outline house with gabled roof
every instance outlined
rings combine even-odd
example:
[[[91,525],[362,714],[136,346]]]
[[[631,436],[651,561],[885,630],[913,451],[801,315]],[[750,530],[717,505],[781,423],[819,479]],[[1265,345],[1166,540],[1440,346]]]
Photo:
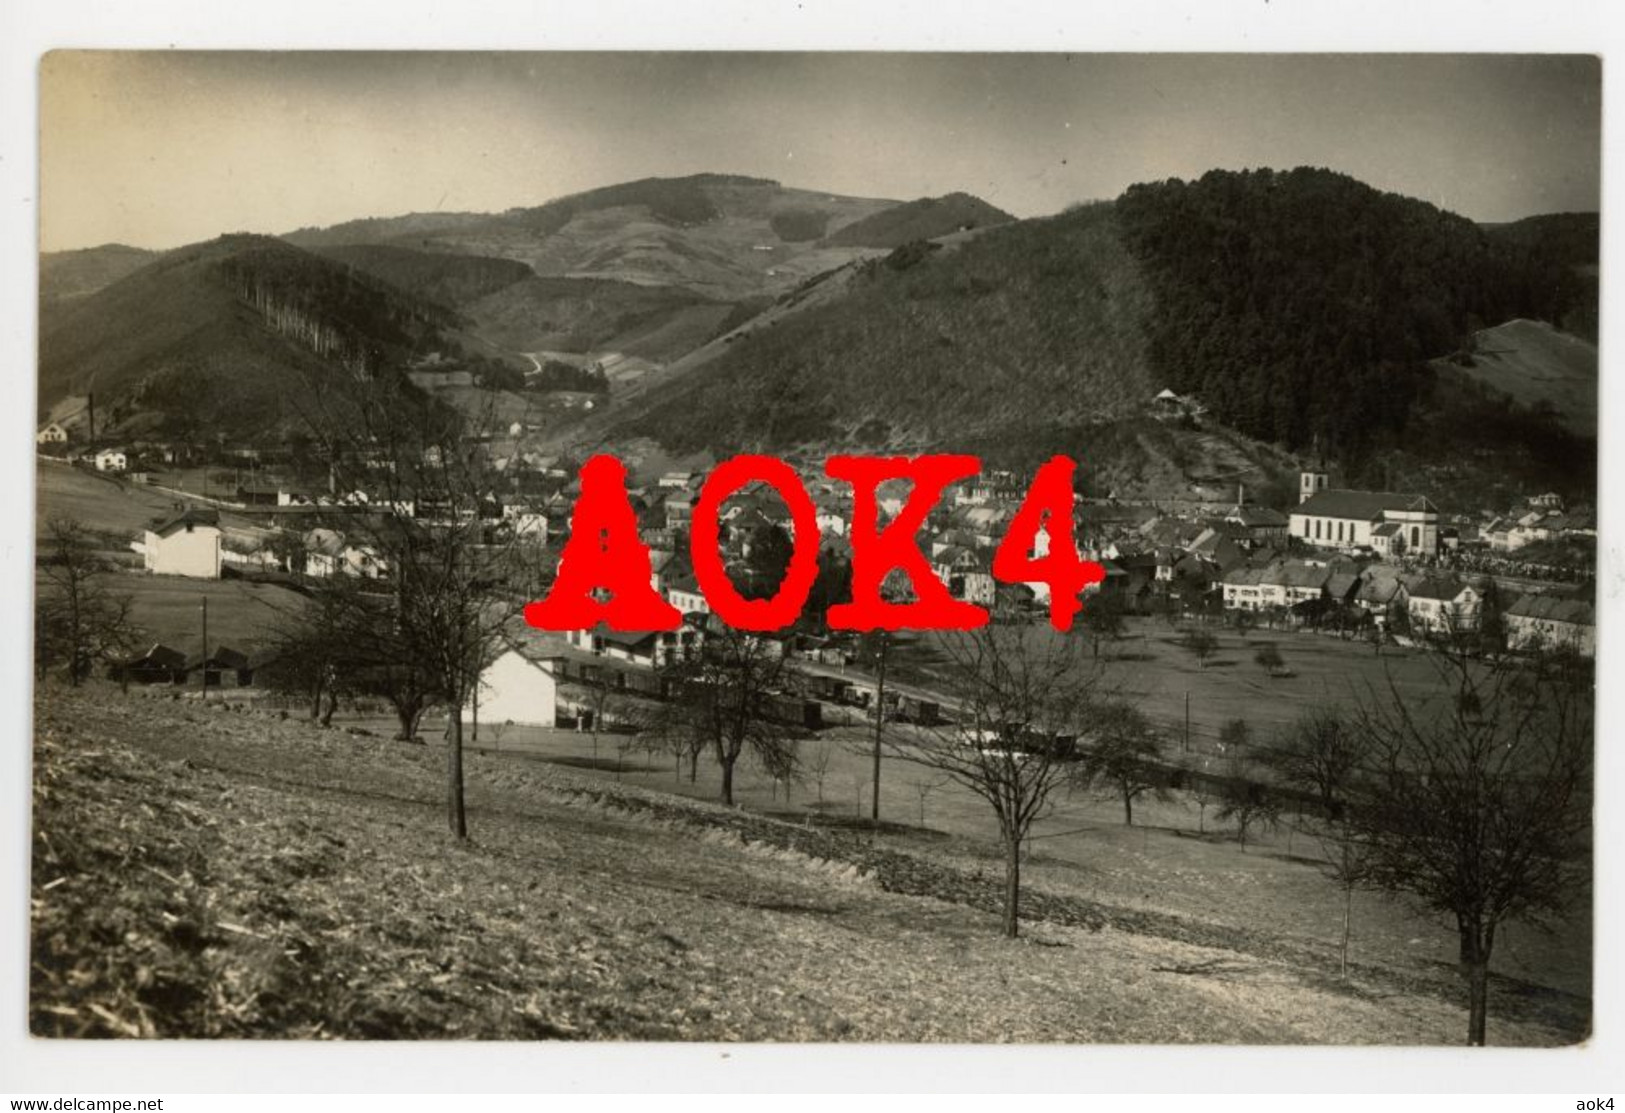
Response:
[[[571,630],[566,633],[566,641],[574,648],[644,668],[657,669],[697,656],[703,646],[705,624],[711,616],[698,614],[686,619],[678,629],[670,631],[616,631],[603,624],[588,630]]]
[[[1453,576],[1429,576],[1409,585],[1407,606],[1412,630],[1422,633],[1443,633],[1472,631],[1478,628],[1482,598],[1474,586]]]
[[[1289,533],[1290,522],[1287,516],[1269,507],[1237,503],[1222,520],[1238,528],[1243,532],[1237,540],[1249,548],[1264,545],[1278,546],[1286,543]]]
[[[112,678],[133,683],[146,684],[164,683],[171,684],[181,684],[185,682],[187,671],[187,656],[180,651],[156,642],[145,652],[112,664],[108,670]]]
[[[482,671],[477,685],[461,711],[464,722],[478,721],[483,723],[552,728],[557,722],[559,663],[557,654],[546,653],[534,640],[516,639],[508,644]]]
[[[210,653],[188,659],[185,665],[187,674],[202,673],[204,688],[232,687],[247,687],[252,685],[256,666],[248,654],[226,646],[218,646]]]
[[[1544,649],[1571,649],[1587,657],[1595,656],[1595,607],[1587,600],[1551,595],[1525,594],[1504,612],[1503,619],[1506,631],[1508,648],[1516,650]]]
[[[1330,600],[1340,605],[1345,605],[1353,602],[1361,585],[1361,573],[1357,567],[1344,566],[1331,569],[1325,587],[1325,593]]]
[[[222,566],[221,535],[218,512],[211,509],[190,508],[157,520],[146,529],[142,545],[144,569],[155,574],[176,575],[208,579],[220,579]]]
[[[1209,562],[1221,573],[1247,562],[1247,555],[1229,534],[1229,530],[1211,527],[1204,529],[1189,546],[1188,553]]]
[[[1325,588],[1333,573],[1328,567],[1303,561],[1288,560],[1261,567],[1242,564],[1229,569],[1219,580],[1226,609],[1257,610],[1275,607],[1285,608],[1325,598]]]
[[[1273,604],[1266,600],[1263,585],[1265,569],[1240,565],[1225,573],[1220,580],[1223,604],[1226,610],[1239,610],[1256,611]]]
[[[997,585],[991,573],[988,558],[976,550],[960,546],[947,546],[932,557],[932,571],[947,586],[952,597],[982,606],[992,606],[996,598]]]
[[[1354,605],[1372,615],[1379,624],[1385,624],[1391,614],[1406,610],[1408,606],[1408,589],[1397,568],[1384,565],[1371,565],[1360,574],[1360,581],[1353,598]]]

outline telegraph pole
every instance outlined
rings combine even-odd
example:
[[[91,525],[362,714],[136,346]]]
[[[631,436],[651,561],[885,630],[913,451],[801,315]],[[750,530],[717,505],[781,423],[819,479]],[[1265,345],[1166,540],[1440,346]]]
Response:
[[[1190,694],[1188,690],[1185,694],[1184,744],[1184,751],[1188,753],[1190,750]]]
[[[202,595],[201,603],[202,645],[202,698],[206,700],[208,693],[207,689],[209,669],[208,662],[209,658],[208,649],[207,595]]]
[[[877,675],[877,701],[872,766],[871,827],[879,826],[879,795],[881,771],[883,725],[885,706],[885,689],[887,660],[890,646],[890,633],[883,628],[878,631],[879,643],[879,657]]]

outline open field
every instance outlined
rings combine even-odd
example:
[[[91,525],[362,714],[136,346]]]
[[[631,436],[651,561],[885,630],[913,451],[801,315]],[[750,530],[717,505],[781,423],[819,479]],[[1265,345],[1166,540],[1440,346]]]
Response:
[[[1472,367],[1463,370],[1466,375],[1528,406],[1548,402],[1572,432],[1585,436],[1597,435],[1598,380],[1598,352],[1596,344],[1538,321],[1517,319],[1477,333]]]
[[[208,599],[209,642],[214,648],[222,645],[248,652],[267,644],[269,632],[282,615],[303,607],[304,597],[283,587],[236,580],[205,580],[131,572],[109,576],[105,583],[109,591],[132,596],[132,617],[147,643],[159,642],[192,655],[201,649],[202,600]]]
[[[39,458],[36,471],[36,534],[42,533],[46,522],[56,516],[74,517],[91,529],[138,537],[151,520],[175,511],[179,503],[194,501],[166,491],[155,490],[49,459]],[[228,528],[253,529],[253,524],[247,519],[228,511],[222,514],[222,524]]]
[[[96,688],[76,694],[48,688],[37,706],[32,1030],[39,1035],[1245,1042],[1458,1043],[1465,1025],[1457,979],[1427,948],[1393,943],[1422,924],[1366,934],[1363,905],[1354,976],[1340,983],[1326,950],[1276,906],[1313,888],[1315,873],[1289,859],[1159,832],[1092,839],[1088,866],[1034,853],[1026,937],[1011,943],[996,935],[996,872],[975,840],[914,831],[871,845],[864,835],[730,811],[544,762],[477,754],[469,758],[471,844],[455,845],[443,833],[440,747],[404,745],[249,713]],[[1491,1042],[1549,1044],[1582,1036],[1589,1002],[1500,963],[1491,1006]]]
[[[1175,793],[1165,802],[1143,797],[1135,806],[1135,826],[1126,828],[1119,800],[1082,791],[1058,794],[1038,824],[1024,876],[1056,892],[1115,902],[1160,913],[1195,916],[1242,930],[1266,924],[1290,934],[1295,943],[1331,956],[1340,940],[1343,894],[1323,875],[1324,851],[1308,822],[1290,814],[1278,831],[1253,831],[1245,849],[1235,842],[1233,825],[1216,820],[1212,804],[1204,812],[1190,795]],[[993,815],[983,801],[933,771],[897,758],[888,750],[882,760],[880,845],[912,853],[948,857],[993,879],[999,877],[1003,862]],[[777,784],[743,760],[735,777],[735,796],[741,807],[792,822],[864,828],[871,808],[871,728],[838,727],[801,743],[802,779],[791,785]],[[720,773],[708,754],[701,758],[695,783],[667,757],[649,755],[637,748],[635,736],[603,732],[595,749],[590,733],[484,724],[473,746],[495,756],[562,766],[609,781],[709,801],[718,798]],[[1453,926],[1378,894],[1355,895],[1352,961],[1399,955],[1420,969],[1450,969],[1456,940]],[[1583,910],[1553,935],[1514,925],[1499,939],[1498,970],[1582,996],[1590,994],[1592,926]],[[393,717],[347,717],[341,712],[336,722],[356,724],[386,737],[396,729]],[[424,737],[440,743],[444,719],[431,718],[423,726]],[[821,750],[829,755],[821,787],[812,771]]]
[[[1363,641],[1305,631],[1255,629],[1244,636],[1214,623],[1204,627],[1217,638],[1218,648],[1203,666],[1181,643],[1182,631],[1159,619],[1128,619],[1123,639],[1101,644],[1102,688],[1130,699],[1167,732],[1171,741],[1183,742],[1188,694],[1191,750],[1210,754],[1226,721],[1245,719],[1257,743],[1267,744],[1278,731],[1296,721],[1304,712],[1328,706],[1352,707],[1363,699],[1389,699],[1389,679],[1407,702],[1422,702],[1438,693],[1438,675],[1425,653],[1388,645],[1379,654]],[[941,683],[944,660],[938,635],[926,634],[900,641],[893,665],[896,677],[921,688]],[[1274,644],[1292,675],[1272,677],[1253,660],[1254,654],[1265,644]],[[1061,637],[1042,625],[1035,635]]]

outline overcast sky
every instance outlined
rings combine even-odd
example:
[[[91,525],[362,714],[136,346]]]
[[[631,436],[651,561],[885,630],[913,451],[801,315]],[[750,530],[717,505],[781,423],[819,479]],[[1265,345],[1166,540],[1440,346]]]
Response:
[[[41,243],[49,251],[113,242],[165,248],[233,231],[276,233],[360,217],[438,210],[498,211],[617,181],[709,171],[741,173],[836,193],[902,199],[966,190],[1022,217],[1056,212],[1074,201],[1113,197],[1134,181],[1195,176],[1211,168],[1326,166],[1486,222],[1599,206],[1600,64],[1588,56],[1524,56],[733,54],[250,54],[51,53],[41,66]]]

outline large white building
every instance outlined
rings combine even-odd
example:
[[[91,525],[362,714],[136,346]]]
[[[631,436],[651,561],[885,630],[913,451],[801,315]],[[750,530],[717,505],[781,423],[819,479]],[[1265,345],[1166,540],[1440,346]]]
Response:
[[[1432,556],[1438,552],[1440,519],[1438,508],[1423,496],[1383,492],[1371,492],[1327,488],[1322,473],[1303,473],[1299,503],[1289,514],[1291,536],[1316,547],[1342,549],[1371,548],[1389,556],[1404,554]]]
[[[191,509],[159,521],[146,530],[142,549],[145,568],[148,572],[218,580],[221,575],[221,536],[218,513],[212,510]]]
[[[1593,656],[1595,648],[1595,617],[1593,605],[1586,601],[1556,596],[1529,594],[1520,598],[1504,614],[1508,647],[1515,649],[1571,649],[1587,657]]]
[[[477,691],[462,710],[462,719],[468,723],[477,717],[479,722],[499,725],[511,723],[517,726],[555,727],[557,719],[558,686],[552,659],[534,656],[530,647],[510,647],[494,660],[481,675]]]

